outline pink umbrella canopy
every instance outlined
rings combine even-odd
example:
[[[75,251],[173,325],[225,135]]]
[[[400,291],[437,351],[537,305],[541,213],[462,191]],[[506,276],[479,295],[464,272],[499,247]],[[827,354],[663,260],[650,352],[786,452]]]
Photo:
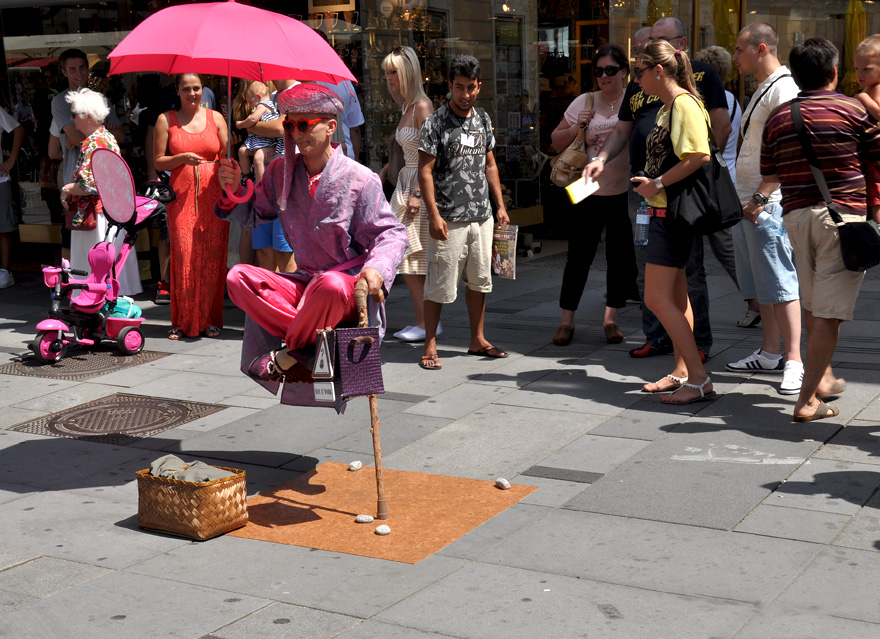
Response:
[[[135,72],[198,73],[265,81],[285,79],[338,83],[343,80],[357,81],[334,50],[313,30],[298,20],[276,13],[230,1],[225,2],[179,5],[166,8],[150,16],[128,34],[109,55],[111,62],[110,74]]]

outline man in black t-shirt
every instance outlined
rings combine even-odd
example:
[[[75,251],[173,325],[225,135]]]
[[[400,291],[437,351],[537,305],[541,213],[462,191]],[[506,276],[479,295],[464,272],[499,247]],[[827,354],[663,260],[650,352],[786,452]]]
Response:
[[[634,174],[645,169],[647,136],[655,124],[657,113],[663,103],[659,97],[645,94],[636,81],[631,80],[626,90],[617,125],[602,147],[602,151],[585,167],[585,173],[595,178],[600,175],[605,162],[613,158],[629,143],[631,169]],[[694,335],[704,363],[713,344],[709,321],[708,293],[704,267],[702,237],[696,236],[691,258],[686,268],[689,298],[694,312]],[[721,150],[725,147],[731,128],[726,97],[721,79],[710,65],[691,60],[696,86],[709,114],[716,142]],[[637,358],[648,357],[672,352],[671,340],[660,322],[642,301],[642,323],[647,343],[630,351],[630,355]],[[678,49],[685,50],[687,46],[686,27],[676,18],[667,17],[659,20],[651,28],[648,40],[665,40]],[[644,301],[645,248],[637,246],[636,251],[639,270],[638,287]],[[639,203],[637,198],[633,203],[637,208]]]

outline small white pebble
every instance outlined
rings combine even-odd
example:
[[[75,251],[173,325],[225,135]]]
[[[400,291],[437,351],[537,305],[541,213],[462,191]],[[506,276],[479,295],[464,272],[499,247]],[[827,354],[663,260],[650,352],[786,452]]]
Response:
[[[355,521],[357,523],[370,523],[374,521],[374,517],[370,515],[362,514],[356,516]]]
[[[496,487],[501,489],[506,490],[511,488],[511,484],[507,479],[503,478],[497,478],[495,482]]]
[[[349,470],[352,471],[357,471],[361,469],[363,465],[361,461],[355,460],[357,461],[352,461],[349,465]]]
[[[375,532],[376,534],[381,535],[386,535],[390,534],[391,530],[389,526],[384,524],[376,527]]]

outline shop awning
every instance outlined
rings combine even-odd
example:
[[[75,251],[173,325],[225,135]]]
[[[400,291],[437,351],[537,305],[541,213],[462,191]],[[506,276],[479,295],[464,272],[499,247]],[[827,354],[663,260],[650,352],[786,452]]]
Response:
[[[57,57],[43,57],[39,58],[19,58],[12,60],[7,60],[7,66],[10,68],[19,68],[24,67],[40,69],[54,63],[57,59]]]

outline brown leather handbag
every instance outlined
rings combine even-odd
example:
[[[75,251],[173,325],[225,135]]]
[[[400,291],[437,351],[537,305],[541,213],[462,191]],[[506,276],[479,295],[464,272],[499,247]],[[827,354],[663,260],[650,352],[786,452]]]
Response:
[[[551,172],[550,179],[553,184],[564,188],[581,177],[582,172],[589,160],[586,151],[585,139],[586,127],[582,126],[578,130],[577,135],[570,145],[560,154],[551,160]],[[591,110],[593,106],[593,93],[586,93],[584,110]]]

